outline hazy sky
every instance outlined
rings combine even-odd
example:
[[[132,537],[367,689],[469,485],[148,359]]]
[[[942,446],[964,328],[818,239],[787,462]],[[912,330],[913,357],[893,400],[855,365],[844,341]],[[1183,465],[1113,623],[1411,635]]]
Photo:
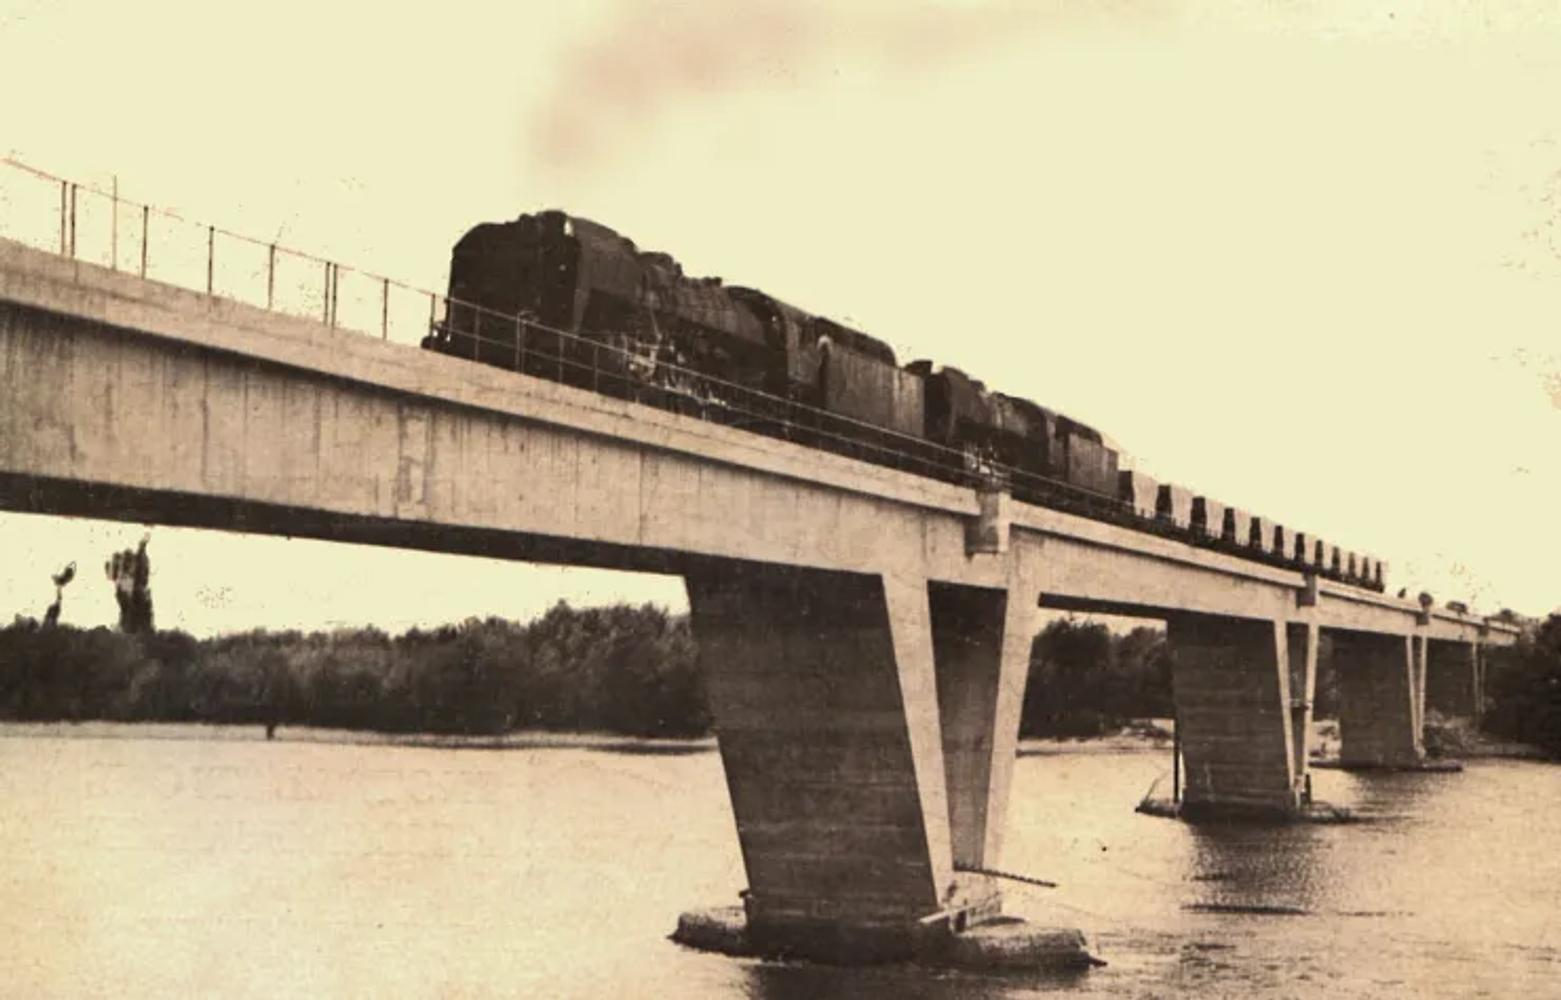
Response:
[[[147,201],[433,287],[444,285],[450,244],[474,222],[563,206],[679,257],[690,271],[752,285],[890,340],[905,360],[929,355],[1101,427],[1153,474],[1388,560],[1390,584],[1535,613],[1561,602],[1561,536],[1553,527],[1561,476],[1561,8],[1552,2],[1110,3],[1081,16],[1077,4],[857,3],[509,4],[439,3],[417,15],[370,4],[347,14],[317,3],[0,3],[0,151]],[[390,628],[488,613],[526,616],[557,598],[682,600],[679,582],[291,541],[152,529],[159,623],[193,629],[375,622]],[[90,570],[69,592],[68,621],[108,622],[114,607],[99,565],[143,528],[0,515],[0,615],[41,612],[50,595],[45,573],[74,558]]]

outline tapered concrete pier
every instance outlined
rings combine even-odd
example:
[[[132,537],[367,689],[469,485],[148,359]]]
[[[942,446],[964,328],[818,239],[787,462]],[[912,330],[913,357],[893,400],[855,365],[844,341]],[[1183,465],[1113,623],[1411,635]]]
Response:
[[[1039,628],[1039,611],[1034,596],[1038,585],[1032,577],[1018,576],[1009,591],[934,583],[930,590],[931,619],[953,862],[959,869],[994,868],[1000,859],[1025,685],[1032,643]]]
[[[1299,806],[1292,719],[1290,640],[1286,626],[1278,622],[1176,614],[1168,619],[1168,639],[1172,649],[1174,698],[1185,768],[1182,813],[1191,817],[1216,814],[1290,814]]]
[[[1427,644],[1426,669],[1426,706],[1445,716],[1458,717],[1479,720],[1483,699],[1483,673],[1482,650],[1478,644],[1431,641]]]
[[[1417,768],[1424,762],[1421,684],[1424,676],[1416,637],[1382,635],[1340,630],[1332,633],[1334,665],[1339,691],[1340,737],[1340,765],[1349,768]]]
[[[718,738],[749,882],[744,898],[745,946],[758,954],[783,954],[835,961],[938,957],[951,953],[953,938],[1000,915],[998,883],[981,871],[998,864],[1030,647],[1039,620],[1034,580],[1017,571],[1010,590],[938,584],[908,576],[834,573],[727,564],[687,577],[692,619],[709,680]],[[1084,959],[1082,935],[1052,931],[1050,937],[1074,943],[1060,959]]]
[[[938,915],[954,883],[927,591],[877,576],[737,568],[687,577],[692,619],[707,672],[718,738],[749,881],[746,900],[749,934],[766,949],[839,959],[854,955],[910,954],[912,934],[923,919]]]
[[[1288,695],[1290,708],[1291,776],[1297,800],[1302,806],[1309,804],[1310,740],[1314,711],[1318,659],[1319,629],[1314,623],[1292,623],[1286,628],[1287,650],[1290,683]]]

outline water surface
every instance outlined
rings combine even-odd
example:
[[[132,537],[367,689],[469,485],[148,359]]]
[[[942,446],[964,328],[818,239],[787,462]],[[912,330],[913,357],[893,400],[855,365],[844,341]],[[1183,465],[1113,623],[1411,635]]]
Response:
[[[1083,926],[1109,967],[1062,979],[939,972],[903,967],[854,970],[745,961],[691,952],[665,939],[681,908],[734,901],[745,881],[718,757],[715,753],[640,754],[623,745],[464,749],[258,738],[258,730],[93,726],[88,737],[64,727],[0,727],[0,995],[20,997],[727,997],[1006,998],[1053,994],[1099,997],[1561,997],[1561,767],[1518,761],[1475,762],[1461,775],[1316,775],[1318,796],[1380,816],[1368,825],[1204,828],[1134,814],[1132,807],[1169,765],[1164,753],[1062,751],[1023,756],[1017,764],[1005,868],[1061,882],[1060,890],[1011,887],[1008,908],[1042,922]]]

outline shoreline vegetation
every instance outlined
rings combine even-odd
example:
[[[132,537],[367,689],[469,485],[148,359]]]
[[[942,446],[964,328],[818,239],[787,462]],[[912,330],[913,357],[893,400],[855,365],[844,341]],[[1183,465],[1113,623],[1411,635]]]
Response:
[[[309,633],[259,630],[200,639],[175,631],[133,633],[45,625],[20,616],[0,634],[0,737],[48,723],[167,723],[290,729],[290,737],[492,749],[568,745],[631,749],[650,740],[667,752],[695,752],[714,743],[705,683],[688,619],[653,605],[573,608],[562,601],[529,624],[491,618],[392,635],[371,627]],[[1173,728],[1170,654],[1162,631],[1142,626],[1117,635],[1100,623],[1058,619],[1035,637],[1020,722],[1021,755],[1063,752],[1088,741],[1091,750],[1169,748]],[[1553,616],[1514,648],[1492,657],[1482,732],[1466,721],[1427,715],[1427,750],[1437,757],[1561,757],[1561,616]],[[1315,713],[1321,721],[1334,716],[1338,699],[1326,641],[1320,653]],[[1323,722],[1313,758],[1337,751],[1337,729]]]
[[[653,605],[574,609],[562,601],[529,624],[491,618],[393,635],[371,627],[326,632],[254,631],[198,639],[176,630],[131,634],[104,628],[47,627],[22,617],[0,631],[0,721],[191,723],[506,740],[522,734],[577,733],[676,740],[708,737],[713,730],[705,683],[688,619]],[[1021,725],[1022,737],[1098,737],[1119,732],[1131,719],[1170,716],[1170,671],[1162,632],[1145,627],[1117,636],[1102,625],[1054,621],[1035,641]]]
[[[434,735],[495,736],[518,731],[570,730],[648,737],[702,737],[711,724],[689,622],[652,605],[575,609],[562,602],[527,625],[492,617],[429,630],[415,628],[394,636],[373,627],[307,633],[259,630],[200,639],[175,631],[128,634],[108,629],[43,628],[23,618],[0,631],[0,719],[31,722],[82,721],[203,723]]]
[[[278,727],[275,740],[290,742],[430,749],[487,750],[585,750],[615,753],[671,756],[717,752],[716,734],[688,737],[643,737],[600,732],[561,730],[525,730],[495,735],[477,735],[320,728],[303,725]],[[184,740],[248,742],[266,740],[264,727],[248,723],[169,722],[92,720],[17,721],[0,719],[0,740],[42,738]],[[1020,740],[1017,756],[1042,756],[1087,753],[1170,753],[1169,720],[1133,720],[1119,731],[1087,737],[1033,737]]]

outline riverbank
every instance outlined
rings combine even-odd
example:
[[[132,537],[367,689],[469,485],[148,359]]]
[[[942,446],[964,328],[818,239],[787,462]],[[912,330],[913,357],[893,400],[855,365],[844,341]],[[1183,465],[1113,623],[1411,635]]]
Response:
[[[716,735],[688,738],[635,737],[609,733],[569,731],[531,730],[491,736],[430,733],[388,733],[368,730],[301,726],[278,726],[271,737],[276,741],[349,744],[353,745],[486,750],[579,749],[654,754],[700,753],[717,751]],[[130,723],[89,720],[85,721],[28,722],[0,721],[0,738],[45,738],[260,741],[268,739],[263,725],[152,722]],[[1095,737],[1026,738],[1019,741],[1018,756],[1070,755],[1084,753],[1169,752],[1173,734],[1170,720],[1135,720],[1117,732]]]
[[[385,733],[360,730],[286,726],[274,730],[274,742],[310,743],[465,750],[512,751],[548,749],[575,749],[618,753],[674,755],[717,752],[718,746],[715,735],[695,738],[647,738],[588,732],[526,731],[496,736],[471,736],[425,733]],[[190,723],[123,723],[93,720],[80,722],[0,722],[0,739],[40,738],[246,742],[266,742],[267,734],[264,726]],[[1019,757],[1168,752],[1172,743],[1169,733],[1127,727],[1117,733],[1087,738],[1038,738],[1021,740],[1017,753]]]
[[[717,748],[715,737],[687,738],[645,738],[602,733],[579,732],[525,731],[496,736],[469,736],[427,733],[386,733],[364,730],[287,726],[275,728],[272,742],[307,743],[470,750],[578,749],[647,754],[676,754],[714,752]],[[243,742],[267,742],[265,726],[191,723],[124,723],[94,720],[79,722],[0,722],[0,739],[42,738]]]
[[[1540,761],[1553,761],[1552,757],[1539,747],[1495,738],[1481,731],[1467,718],[1443,718],[1432,712],[1426,719],[1424,730],[1424,744],[1428,759],[1437,760],[1501,759]],[[1337,720],[1318,720],[1314,725],[1310,754],[1313,763],[1330,764],[1338,761],[1340,748],[1339,724]]]
[[[430,733],[389,733],[369,730],[302,726],[280,726],[273,732],[274,741],[466,750],[578,749],[640,754],[714,753],[718,748],[716,735],[682,738],[639,737],[600,732],[529,730],[489,736]],[[267,735],[263,725],[153,722],[130,723],[90,720],[78,722],[30,722],[0,721],[0,738],[50,738],[248,741],[266,741]],[[1133,720],[1116,732],[1090,737],[1021,738],[1016,752],[1019,757],[1138,753],[1170,755],[1174,740],[1174,721],[1170,719]],[[1426,746],[1431,759],[1500,759],[1546,761],[1551,759],[1537,747],[1493,739],[1462,720],[1427,720]],[[1337,720],[1314,721],[1310,759],[1323,767],[1338,760],[1339,732]]]
[[[1160,752],[1169,753],[1174,739],[1174,722],[1170,719],[1139,719],[1130,721],[1117,731],[1096,736],[1078,737],[1030,737],[1019,740],[1018,755],[1022,757],[1085,753]]]

